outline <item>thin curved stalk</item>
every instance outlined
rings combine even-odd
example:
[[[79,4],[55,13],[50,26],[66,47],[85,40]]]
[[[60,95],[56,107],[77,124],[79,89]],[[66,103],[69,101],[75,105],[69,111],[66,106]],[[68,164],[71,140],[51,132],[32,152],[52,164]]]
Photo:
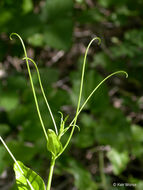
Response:
[[[31,189],[32,190],[34,190],[34,188],[33,188],[31,183],[29,181],[24,175],[24,173],[22,169],[18,163],[16,159],[12,153],[9,149],[8,147],[0,135],[0,139],[2,143],[10,155],[13,160],[16,164],[19,169],[26,180],[28,184]]]
[[[79,94],[78,103],[76,111],[76,113],[72,129],[69,137],[65,146],[64,146],[62,151],[57,157],[61,155],[64,150],[65,150],[69,143],[72,137],[76,124],[79,110],[80,106],[82,93],[83,89],[84,76],[85,72],[86,60],[88,52],[88,51],[90,47],[93,42],[93,41],[98,40],[98,44],[100,44],[101,40],[100,38],[96,37],[92,39],[88,45],[85,53],[84,58],[82,70],[81,79]]]
[[[56,133],[58,136],[58,132],[55,120],[53,115],[49,104],[46,97],[45,92],[43,88],[43,85],[42,84],[40,75],[39,70],[34,60],[28,57],[27,56],[27,59],[33,63],[36,69],[38,77],[41,90],[45,101],[49,111],[51,117],[55,128]],[[22,58],[25,60],[26,58]]]
[[[116,72],[115,72],[109,75],[98,84],[90,94],[83,104],[79,110],[77,114],[70,124],[69,126],[73,126],[72,131],[75,126],[73,123],[75,122],[77,117],[80,113],[89,100],[98,88],[108,79],[114,75],[121,73],[125,74],[127,79],[128,75],[127,72],[123,71],[118,71]],[[68,145],[70,141],[71,137],[72,136],[70,136],[62,151],[62,153],[61,151],[57,157],[59,157],[64,151]]]
[[[26,60],[27,67],[29,75],[31,85],[34,98],[37,110],[38,115],[43,129],[43,131],[47,141],[48,141],[48,137],[46,131],[43,121],[41,115],[38,102],[37,99],[37,98],[34,86],[31,73],[28,61],[28,58],[25,46],[23,41],[21,37],[16,33],[12,33],[10,36],[11,41],[12,40],[12,36],[14,35],[18,37],[20,39],[24,52]]]
[[[98,88],[108,79],[114,75],[121,73],[125,74],[127,79],[128,75],[127,72],[123,71],[117,71],[109,75],[98,84],[90,94],[81,107],[77,115],[78,116],[85,106],[89,100]],[[75,117],[70,124],[71,125],[72,125],[75,119]]]

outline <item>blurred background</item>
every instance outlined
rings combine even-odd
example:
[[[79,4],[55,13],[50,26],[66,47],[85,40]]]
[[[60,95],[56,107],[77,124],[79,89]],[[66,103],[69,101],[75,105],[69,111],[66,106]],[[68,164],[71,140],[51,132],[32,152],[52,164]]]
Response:
[[[96,36],[100,37],[103,42],[99,46],[94,42],[89,51],[88,55],[82,100],[82,103],[92,90],[104,77],[113,72],[119,70],[124,70],[128,72],[129,78],[127,79],[122,75],[115,76],[110,79],[99,89],[88,103],[80,115],[78,122],[81,131],[75,130],[74,136],[70,145],[61,157],[57,161],[53,179],[52,190],[130,190],[143,190],[143,10],[143,0],[74,0],[34,0],[1,0],[0,3],[0,133],[15,156],[19,160],[42,176],[46,183],[50,164],[50,153],[47,152],[45,140],[36,110],[27,71],[25,62],[21,60],[24,56],[22,47],[18,39],[10,41],[9,36],[11,32],[17,32],[24,40],[27,48],[28,56],[35,60],[39,68],[44,88],[58,126],[60,123],[60,115],[57,111],[61,111],[65,116],[70,115],[68,122],[74,117],[79,90],[81,68],[83,60],[83,56],[86,48],[91,39]],[[14,163],[4,148],[0,143],[0,190],[16,190],[14,174],[12,167]],[[36,71],[31,63],[32,74],[41,111],[46,128],[53,128],[52,122],[40,91]],[[114,187],[113,182],[118,183],[124,183],[135,184],[135,187]],[[63,145],[69,136],[69,132],[62,140]]]

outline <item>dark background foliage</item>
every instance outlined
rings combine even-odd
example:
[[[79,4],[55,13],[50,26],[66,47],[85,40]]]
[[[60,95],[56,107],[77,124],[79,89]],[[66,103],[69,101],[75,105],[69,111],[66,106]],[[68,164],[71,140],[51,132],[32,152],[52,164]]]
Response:
[[[136,184],[136,187],[121,186],[117,188],[123,190],[132,189],[139,190],[143,190],[143,112],[143,40],[143,0],[74,0],[76,1],[68,0],[24,0],[20,1],[2,0],[0,2],[0,134],[5,140],[8,146],[18,160],[20,160],[26,165],[30,167],[42,176],[46,183],[50,163],[49,162],[50,155],[47,151],[44,137],[36,111],[27,71],[24,61],[22,61],[23,51],[19,40],[10,41],[9,36],[11,32],[17,32],[24,40],[26,44],[29,57],[33,58],[36,62],[39,68],[43,84],[48,99],[58,125],[60,122],[60,116],[58,111],[62,111],[65,115],[70,115],[69,121],[74,117],[79,89],[81,68],[84,54],[86,47],[91,39],[96,36],[100,37],[102,42],[99,47],[95,42],[90,48],[87,61],[83,97],[83,102],[92,90],[104,77],[113,72],[119,70],[124,70],[128,72],[130,78],[126,79],[120,75],[113,77],[99,89],[89,102],[79,117],[78,124],[81,130],[76,130],[69,148],[57,162],[53,180],[53,190],[116,190],[112,183],[123,183]],[[12,168],[13,162],[1,143],[0,148],[0,190],[16,190],[14,175]],[[32,74],[43,118],[47,128],[54,128],[47,109],[42,98],[35,69],[31,63]],[[69,134],[62,140],[64,144]]]

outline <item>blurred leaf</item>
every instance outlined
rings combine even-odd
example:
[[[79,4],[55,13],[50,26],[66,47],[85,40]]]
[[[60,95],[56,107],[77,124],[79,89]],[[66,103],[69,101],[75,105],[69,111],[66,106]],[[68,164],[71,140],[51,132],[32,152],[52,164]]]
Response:
[[[66,0],[68,1],[61,0],[59,5],[59,1],[57,0],[46,0],[46,11],[49,18],[50,16],[50,19],[54,20],[60,17],[64,17],[62,18],[69,16],[71,16],[73,8],[73,1],[71,0]],[[58,10],[57,8],[58,6]]]
[[[28,88],[27,84],[27,80],[25,76],[23,75],[19,75],[18,73],[14,73],[14,75],[8,77],[7,82],[7,86],[8,90],[11,90],[11,92],[14,91],[24,90],[24,89]]]
[[[94,94],[90,99],[86,105],[84,109],[90,109],[95,113],[101,113],[108,107],[109,103],[109,99],[106,87],[104,83]],[[93,70],[88,70],[87,74],[86,72],[85,75],[84,84],[82,97],[81,104],[82,105],[89,95],[98,84],[102,81],[102,77],[96,72]],[[73,105],[76,106],[78,101],[78,97],[80,85],[80,77],[79,72],[72,72],[71,75],[72,87],[72,91],[70,94]]]
[[[135,125],[133,125],[131,126],[133,138],[134,140],[139,142],[143,142],[143,128],[141,126]]]
[[[58,18],[50,24],[45,27],[44,32],[44,40],[45,44],[46,44],[51,47],[58,49],[68,50],[71,47],[72,43],[72,37],[73,27],[73,23],[72,19],[71,19],[64,17],[66,18]]]
[[[85,1],[83,0],[76,0],[77,3],[83,3]]]
[[[107,156],[111,162],[112,163],[113,171],[113,172],[115,175],[119,175],[122,171],[124,171],[129,161],[128,151],[127,153],[127,151],[121,152],[116,151],[118,150],[112,149],[107,153]]]
[[[23,123],[22,130],[20,132],[19,136],[21,137],[23,141],[26,141],[35,142],[35,138],[38,142],[38,139],[43,138],[43,133],[39,120],[35,121],[29,120],[28,119]],[[33,132],[34,130],[34,134]]]
[[[5,93],[2,94],[0,100],[0,107],[4,108],[5,110],[9,111],[15,108],[18,104],[19,100],[18,101],[18,96],[17,95],[12,93],[12,92],[9,94],[5,92]]]
[[[143,180],[138,179],[136,178],[130,177],[129,180],[130,183],[135,184],[135,190],[142,190],[143,188]]]
[[[80,132],[77,132],[77,137],[76,135],[75,142],[76,146],[80,147],[81,148],[86,148],[92,146],[95,142],[96,138],[95,137],[95,128],[97,124],[96,123],[92,117],[87,114],[82,114],[80,117]]]
[[[132,135],[131,131],[130,124],[124,116],[122,112],[118,109],[112,108],[113,107],[108,107],[107,110],[102,113],[102,118],[101,116],[100,121],[98,118],[97,124],[95,128],[96,132],[96,141],[97,141],[101,144],[106,144],[110,145],[116,149],[121,150],[119,151],[124,151],[125,147],[128,149],[132,143]],[[114,137],[116,138],[113,138]]]
[[[10,127],[6,124],[0,124],[0,136],[2,136],[6,134],[6,133],[10,131]]]
[[[32,0],[23,0],[23,7],[22,5],[24,13],[26,13],[30,12],[33,8],[33,4]]]
[[[81,24],[90,24],[88,23],[95,24],[95,22],[98,26],[98,22],[105,22],[106,20],[106,19],[102,13],[103,12],[99,11],[99,9],[97,7],[93,8],[95,7],[88,9],[81,10],[83,11],[79,13],[80,12],[75,12],[77,13],[76,16],[77,21]]]
[[[101,53],[97,53],[94,57],[93,63],[91,63],[95,66],[100,65],[101,66],[105,66],[106,68],[106,66],[110,61],[109,57],[103,52],[99,52]]]
[[[67,50],[71,47],[72,41],[73,23],[72,14],[73,16],[73,1],[71,0],[66,0],[68,1],[61,0],[59,5],[59,1],[57,0],[47,0],[46,3],[45,7],[43,9],[42,17],[46,24],[44,28],[44,42],[48,45],[54,48],[60,49]],[[57,8],[58,6],[58,10]]]
[[[37,33],[34,34],[28,38],[28,42],[32,45],[36,47],[39,47],[44,45],[44,38],[43,34]]]
[[[45,90],[48,86],[48,85],[52,85],[52,83],[57,82],[57,81],[59,77],[59,71],[55,68],[43,68],[39,69],[39,70],[41,77],[42,83]],[[39,81],[37,76],[37,72],[34,70],[32,73],[33,80],[35,85],[36,85],[38,84],[39,86]]]
[[[132,43],[136,45],[138,49],[139,47],[142,48],[143,48],[143,29],[138,30],[134,29],[133,30],[127,31],[125,34],[125,38],[128,42],[129,40],[131,44]]]
[[[24,160],[22,161],[27,162],[33,158],[36,153],[36,147],[32,146],[32,144],[28,145],[30,144],[27,145],[23,143],[25,142],[20,143],[22,142],[14,141],[9,141],[11,142],[7,142],[7,145],[15,157],[19,160]],[[8,154],[7,156],[6,154],[5,159],[6,161],[11,163],[12,160],[11,159]]]
[[[18,189],[21,190],[31,190],[31,189],[28,184],[26,179],[28,179],[34,190],[45,190],[45,185],[42,179],[42,178],[29,168],[26,167],[22,162],[18,161],[18,164],[19,164],[21,169],[22,169],[23,173],[21,171],[15,162],[14,165],[14,169],[16,177],[16,181]]]
[[[0,27],[3,27],[3,25],[8,23],[11,19],[12,17],[12,13],[10,11],[6,10],[5,10],[2,8],[0,8],[1,17],[0,18]]]
[[[143,140],[143,128],[142,130],[141,126],[136,125],[132,125],[131,127],[132,133],[132,139],[133,137],[132,146],[132,154],[136,156],[137,157],[142,156],[143,154],[142,144]]]
[[[50,105],[52,105],[52,108],[55,113],[58,113],[58,110],[62,110],[61,109],[63,105],[68,105],[70,103],[69,94],[68,95],[67,91],[61,89],[57,89],[51,92],[51,97],[50,101],[51,101]]]
[[[76,186],[78,190],[84,190],[82,189],[91,190],[95,190],[97,189],[97,185],[96,184],[92,178],[90,174],[80,163],[73,159],[69,159],[68,162],[69,162],[69,166],[65,169],[74,176],[75,182],[74,180],[75,186]]]
[[[5,157],[5,152],[6,152],[3,146],[0,146],[0,175],[2,173],[5,166],[4,155]]]

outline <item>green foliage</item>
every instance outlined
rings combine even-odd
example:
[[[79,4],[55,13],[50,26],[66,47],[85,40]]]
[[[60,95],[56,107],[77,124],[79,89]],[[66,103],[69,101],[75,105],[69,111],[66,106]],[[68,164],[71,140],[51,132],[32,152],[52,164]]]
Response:
[[[16,181],[18,189],[19,190],[45,190],[45,185],[42,179],[42,178],[29,168],[26,167],[22,162],[18,161],[17,163],[14,164],[14,169],[16,177]],[[31,187],[32,185],[32,189]],[[18,166],[17,164],[18,163]]]
[[[118,175],[123,171],[124,171],[129,161],[129,156],[127,151],[121,152],[122,153],[115,151],[117,150],[113,149],[109,151],[107,155],[112,164],[114,174],[117,175]]]
[[[3,172],[5,165],[4,159],[5,153],[4,147],[0,146],[0,156],[1,154],[0,159],[0,164],[1,162],[0,167],[0,174]]]
[[[9,93],[6,93],[2,95],[0,101],[0,106],[4,108],[5,110],[9,111],[15,108],[16,106],[17,108],[18,102],[18,98],[16,94],[12,94],[12,92],[10,97],[8,94]]]
[[[23,0],[22,3],[14,2],[9,3],[2,0],[0,4],[1,19],[0,24],[0,28],[2,28],[4,33],[4,31],[8,33],[10,32],[16,31],[20,34],[24,34],[23,38],[28,39],[29,43],[35,46],[43,46],[47,45],[58,49],[62,49],[66,50],[70,48],[71,46],[72,40],[73,22],[72,18],[73,10],[73,1],[71,0],[66,1],[62,1],[59,6],[59,1],[55,0],[52,1],[48,0],[44,3],[44,5],[41,10],[41,14],[35,14],[33,11],[33,4],[34,4],[32,0],[26,1],[28,0]],[[57,12],[57,8],[58,6],[58,10]],[[22,20],[23,22],[20,21]]]
[[[87,115],[89,114],[82,114],[80,118],[80,123],[81,129],[80,133],[77,134],[77,138],[75,139],[75,143],[77,147],[84,148],[86,148],[94,145],[96,137],[95,135],[96,121],[92,118]]]
[[[91,92],[85,100],[81,107],[81,99],[82,95],[84,78],[86,61],[88,51],[92,43],[97,39],[100,44],[100,38],[96,37],[91,40],[87,47],[84,58],[83,62],[81,78],[78,101],[75,117],[74,118],[71,122],[68,127],[65,128],[65,123],[67,119],[63,120],[63,116],[61,113],[61,117],[60,132],[58,136],[58,131],[56,123],[51,110],[50,106],[46,97],[44,89],[42,84],[40,75],[39,70],[36,64],[32,59],[28,57],[25,45],[22,39],[19,34],[15,33],[11,33],[10,38],[12,40],[14,36],[18,37],[22,45],[25,57],[23,58],[26,62],[26,64],[30,80],[30,82],[34,99],[38,115],[47,143],[47,148],[49,152],[51,152],[52,156],[51,161],[47,186],[47,190],[51,190],[51,185],[54,168],[55,162],[58,157],[62,154],[69,144],[73,135],[74,130],[77,125],[76,126],[78,116],[92,96],[96,91],[107,79],[116,74],[121,73],[125,74],[128,78],[128,74],[124,71],[118,71],[113,73],[109,75],[100,82],[96,86]],[[34,82],[31,71],[29,63],[30,60],[34,65],[36,69],[38,80],[43,97],[49,112],[55,128],[55,131],[51,130],[53,129],[48,129],[47,134],[46,132],[45,125],[42,118],[36,93]],[[23,167],[25,166],[20,167],[21,163],[18,163],[16,159],[6,144],[3,140],[1,136],[0,135],[0,139],[16,165],[15,165],[14,169],[16,173],[16,179],[17,185],[19,189],[23,188],[27,189],[31,189],[38,188],[33,184],[32,186],[33,180],[33,176],[29,179],[28,174],[24,177],[25,170],[23,173]],[[61,136],[63,136],[67,131],[71,126],[72,128],[69,138],[68,138],[66,143],[63,148],[61,143],[60,140]],[[20,147],[23,152],[24,148],[25,147]],[[19,177],[19,172],[23,175]],[[40,188],[40,186],[37,187]],[[18,170],[18,175],[17,173]],[[33,172],[32,173],[34,176]]]
[[[73,140],[74,146],[66,153],[74,158],[77,150],[79,162],[83,161],[84,169],[92,167],[93,163],[97,163],[98,153],[96,151],[90,161],[84,155],[97,147],[108,146],[117,153],[119,158],[126,150],[131,162],[125,163],[123,167],[106,158],[108,154],[104,154],[105,167],[106,177],[109,184],[115,181],[119,181],[124,178],[126,182],[137,183],[136,190],[142,190],[141,172],[143,151],[142,146],[142,102],[143,80],[142,76],[143,70],[143,34],[142,14],[143,6],[143,2],[140,0],[135,1],[131,0],[120,1],[108,0],[89,1],[79,0],[74,1],[70,0],[65,1],[51,0],[40,1],[26,0],[19,1],[1,0],[0,3],[0,105],[0,133],[6,140],[10,148],[17,158],[22,160],[26,164],[31,166],[44,175],[45,167],[49,161],[47,158],[48,154],[44,145],[45,141],[40,126],[39,120],[34,111],[35,107],[28,80],[23,73],[26,73],[24,64],[19,62],[11,61],[9,55],[17,59],[24,57],[19,43],[16,39],[11,46],[8,39],[9,34],[14,31],[18,32],[25,41],[29,51],[33,52],[32,56],[37,61],[41,78],[45,93],[54,114],[57,125],[60,121],[58,112],[60,109],[65,116],[70,114],[74,117],[75,109],[78,99],[80,81],[79,56],[89,40],[94,34],[102,38],[102,45],[94,51],[91,46],[85,79],[81,103],[82,104],[96,85],[101,81],[103,77],[112,71],[123,69],[129,73],[130,78],[126,81],[115,78],[102,86],[85,106],[83,112],[79,118],[80,132],[75,134]],[[53,129],[52,121],[47,112],[47,108],[43,99],[42,94],[39,89],[39,81],[37,77],[37,73],[30,62],[35,89],[37,96],[42,117],[46,127]],[[1,146],[0,153],[0,172],[2,173],[8,165],[12,163]],[[61,137],[62,144],[65,144],[72,126],[68,128],[69,120],[59,126],[59,130],[70,129]],[[96,179],[91,178],[88,186],[96,181],[96,183],[100,182],[100,175],[98,172],[98,165],[96,164]],[[64,56],[54,62],[50,62],[61,49]],[[108,173],[108,169],[109,163],[119,171],[118,176],[114,175],[113,170]],[[84,189],[79,177],[74,179],[78,185],[76,189]],[[60,174],[65,179],[68,175],[59,171],[56,179],[61,181]],[[112,184],[109,189],[115,190]],[[22,159],[22,155],[22,147],[24,151],[24,155]],[[71,173],[76,173],[77,167]],[[97,189],[102,188],[97,184]],[[55,188],[59,185],[55,183]],[[18,65],[17,70],[14,67]],[[120,189],[128,189],[124,187]],[[57,85],[61,82],[60,86]]]
[[[74,182],[76,187],[80,190],[86,189],[89,190],[96,190],[97,188],[97,184],[93,181],[91,176],[89,172],[84,168],[83,167],[80,163],[75,161],[76,160],[70,159],[69,160],[70,165],[66,170],[74,176],[75,182]]]
[[[57,156],[61,151],[62,149],[62,145],[58,137],[52,129],[48,129],[47,134],[48,135],[47,148],[52,154],[53,156]]]
[[[36,147],[31,147],[27,145],[22,142],[21,143],[13,140],[13,141],[8,142],[7,144],[10,149],[19,161],[20,160],[24,160],[22,161],[28,163],[34,156],[36,153]],[[5,161],[8,163],[12,163],[12,162],[8,155],[5,155]]]

